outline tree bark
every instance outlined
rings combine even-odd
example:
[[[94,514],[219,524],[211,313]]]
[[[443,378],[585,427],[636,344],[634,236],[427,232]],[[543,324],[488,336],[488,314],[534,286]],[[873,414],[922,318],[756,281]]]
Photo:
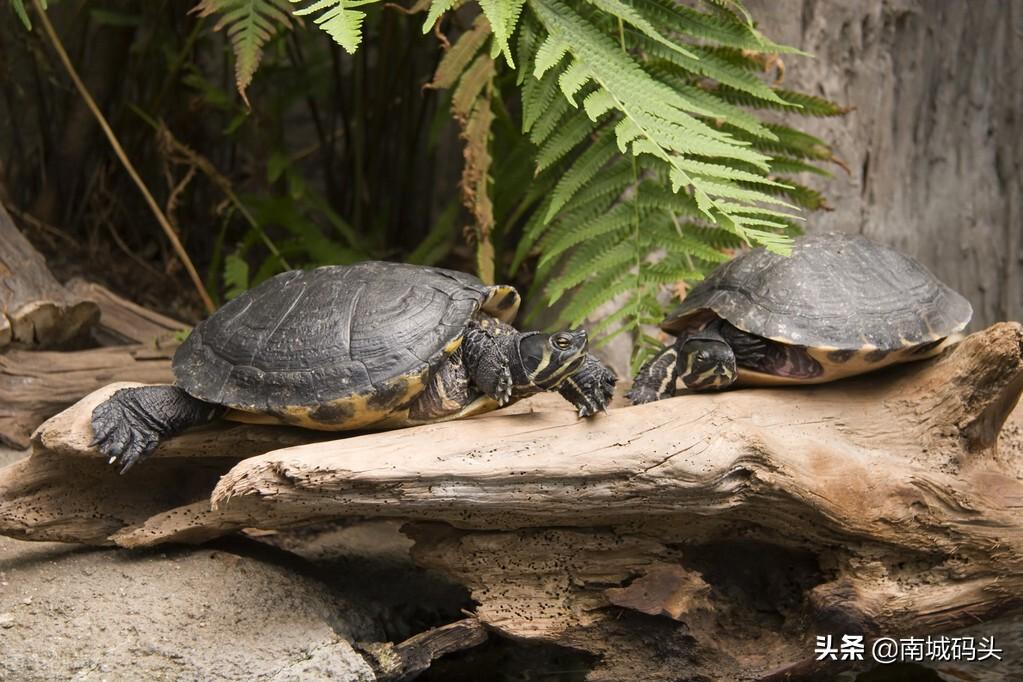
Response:
[[[19,231],[7,211],[0,204],[0,348],[11,345],[23,347],[53,347],[72,342],[86,335],[99,317],[99,309],[95,303],[70,293],[53,278],[43,258]]]
[[[1023,607],[1023,410],[1006,422],[1023,390],[1023,326],[1006,322],[970,337],[940,358],[822,386],[687,395],[647,405],[612,409],[607,416],[581,421],[554,396],[544,395],[481,418],[303,444],[330,436],[283,428],[213,425],[162,443],[153,459],[121,478],[88,447],[90,410],[116,387],[97,392],[45,424],[35,435],[33,456],[0,472],[0,532],[18,537],[141,546],[200,541],[244,528],[281,529],[333,519],[404,519],[417,563],[445,573],[471,589],[481,624],[508,637],[570,646],[601,657],[590,679],[677,679],[681,674],[719,679],[756,679],[806,664],[816,633],[925,636],[991,618]],[[297,445],[254,456],[289,438]]]

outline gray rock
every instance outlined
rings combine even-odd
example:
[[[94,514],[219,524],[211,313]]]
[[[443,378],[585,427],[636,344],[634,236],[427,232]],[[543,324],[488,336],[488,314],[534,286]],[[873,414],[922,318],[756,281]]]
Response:
[[[103,679],[334,680],[373,681],[372,671],[345,639],[378,639],[372,607],[349,598],[282,561],[263,561],[219,550],[179,549],[148,553],[109,549],[84,549],[52,543],[27,543],[0,537],[0,649],[0,679]]]

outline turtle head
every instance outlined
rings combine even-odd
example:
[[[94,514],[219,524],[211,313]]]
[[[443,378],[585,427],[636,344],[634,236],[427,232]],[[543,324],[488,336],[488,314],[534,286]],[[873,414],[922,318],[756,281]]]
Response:
[[[678,375],[689,390],[713,390],[725,388],[734,383],[737,377],[735,354],[729,344],[719,337],[711,338],[695,336],[688,339],[683,343]]]
[[[513,369],[512,375],[517,386],[531,385],[544,390],[556,389],[562,381],[579,367],[585,358],[588,340],[586,332],[582,329],[548,334],[537,332],[521,333],[518,346],[520,366]]]

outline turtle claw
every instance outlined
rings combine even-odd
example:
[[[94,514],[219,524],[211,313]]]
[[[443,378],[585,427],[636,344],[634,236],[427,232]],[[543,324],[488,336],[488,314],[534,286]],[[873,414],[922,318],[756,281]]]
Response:
[[[513,389],[513,380],[510,370],[506,365],[498,377],[495,389],[494,397],[500,406],[504,406],[510,403]]]
[[[654,390],[648,387],[634,384],[633,389],[626,393],[625,397],[632,402],[633,406],[657,401],[665,397],[671,396],[661,396]]]
[[[147,457],[155,450],[160,440],[189,426],[204,423],[222,412],[222,408],[202,402],[174,386],[153,386],[121,389],[93,410],[91,422],[93,431],[92,445],[108,458],[108,463],[119,467],[122,474]]]
[[[95,408],[92,414],[93,437],[91,445],[108,457],[108,463],[119,467],[122,474],[155,449],[161,434],[138,408],[136,396],[131,393],[132,389],[121,389]]]
[[[557,388],[560,394],[577,408],[579,418],[584,418],[592,416],[598,411],[606,413],[609,404],[613,397],[617,378],[613,371],[605,366],[593,356],[588,354],[580,367]]]

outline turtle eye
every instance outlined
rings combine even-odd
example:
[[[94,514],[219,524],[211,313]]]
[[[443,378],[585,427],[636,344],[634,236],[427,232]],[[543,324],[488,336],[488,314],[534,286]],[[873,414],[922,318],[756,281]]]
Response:
[[[567,350],[571,345],[571,341],[567,336],[563,335],[556,335],[553,340],[555,347],[561,350]]]
[[[705,351],[699,351],[696,355],[696,357],[697,361],[704,362],[708,360],[708,353]]]

